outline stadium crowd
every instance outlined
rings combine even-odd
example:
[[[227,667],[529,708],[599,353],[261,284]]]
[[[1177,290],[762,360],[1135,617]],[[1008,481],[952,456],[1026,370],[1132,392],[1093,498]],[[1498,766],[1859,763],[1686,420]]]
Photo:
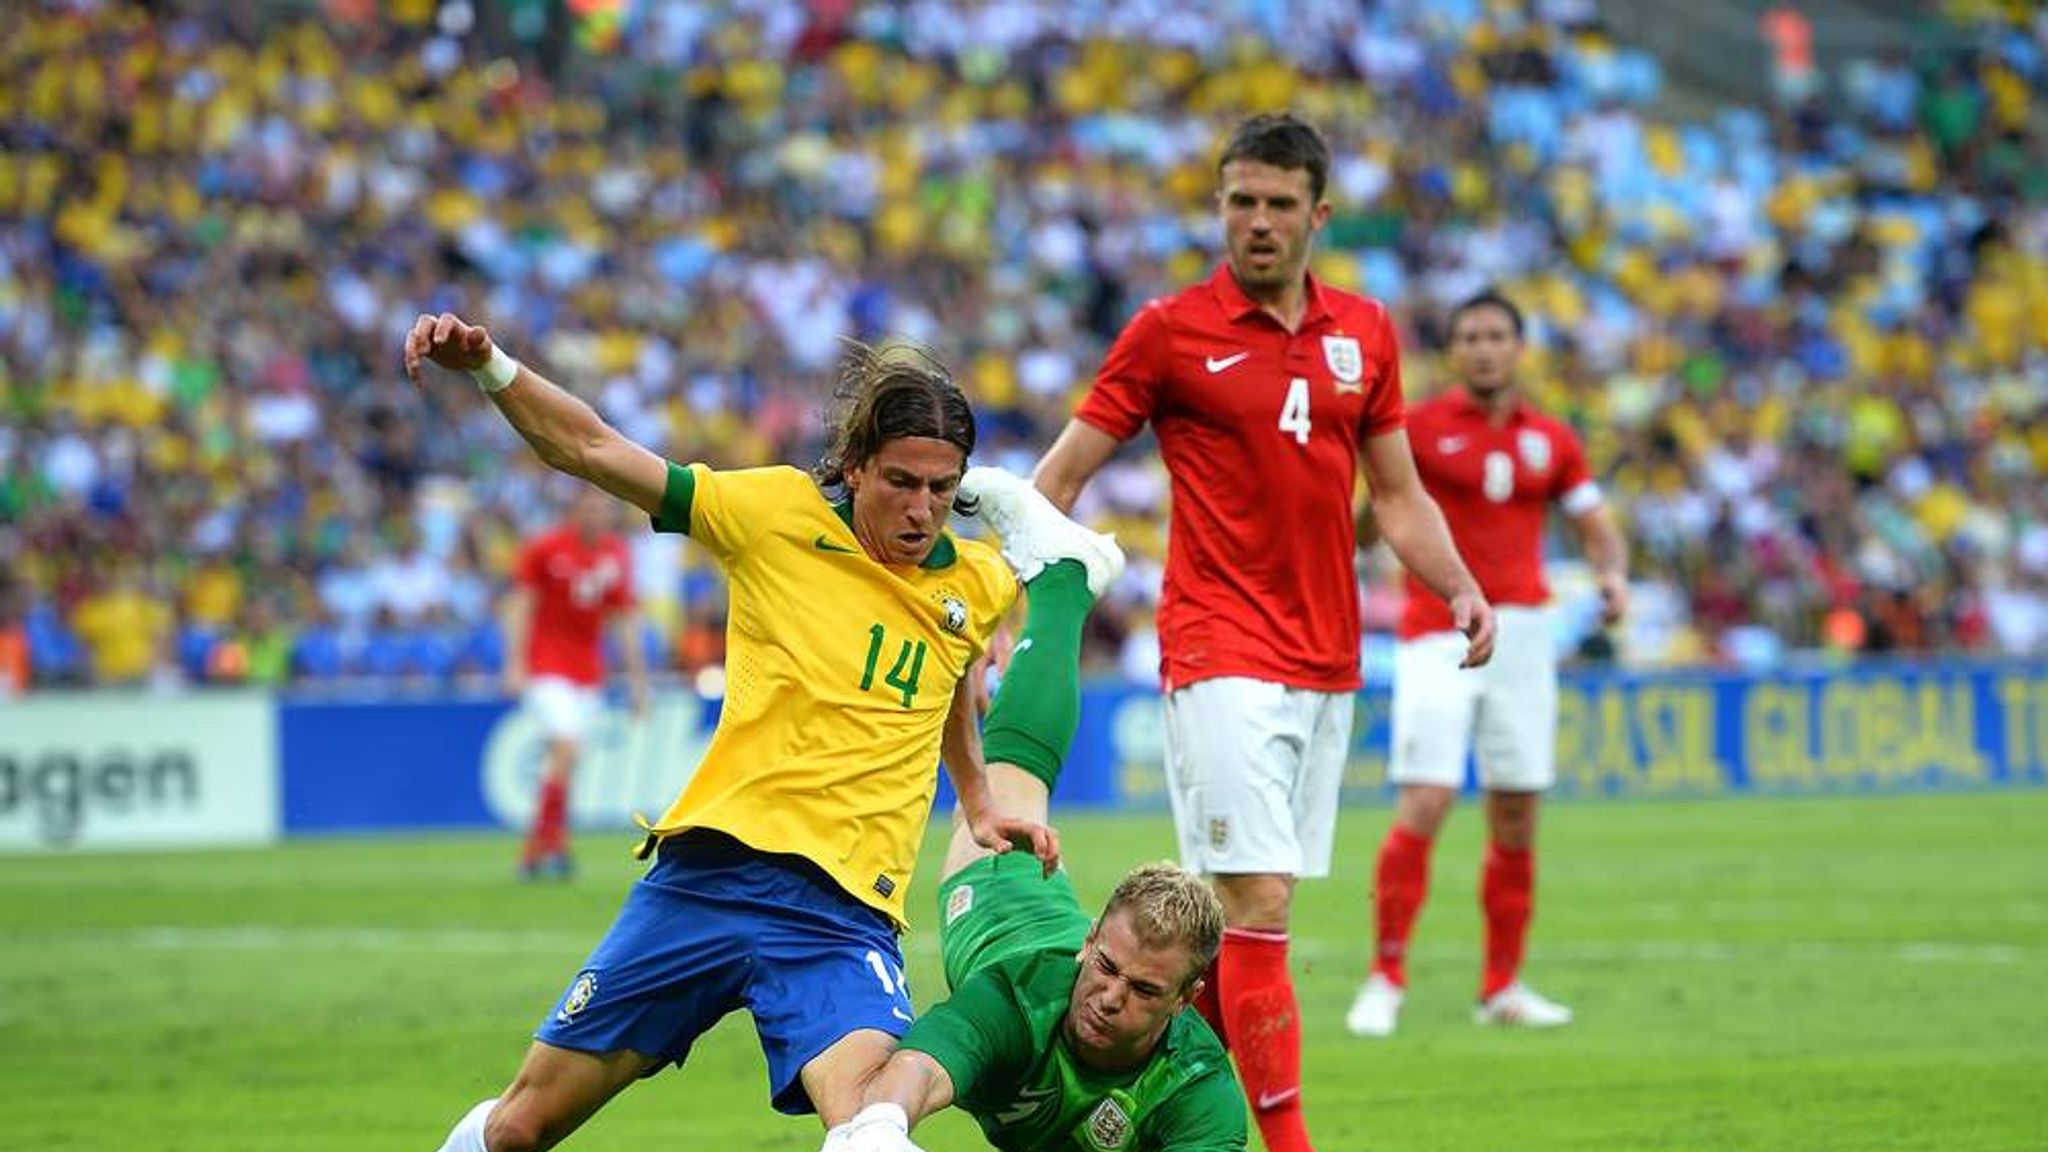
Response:
[[[397,369],[397,342],[420,310],[489,315],[504,346],[575,385],[633,439],[724,467],[806,457],[841,336],[924,341],[966,382],[984,420],[984,458],[1025,471],[1067,417],[1108,340],[1135,306],[1217,260],[1210,196],[1219,130],[1247,110],[1290,107],[1324,126],[1339,156],[1316,273],[1389,300],[1403,331],[1411,393],[1433,386],[1442,316],[1464,295],[1497,284],[1530,311],[1535,398],[1577,426],[1637,550],[1637,616],[1617,655],[1637,663],[1770,662],[1790,652],[2037,652],[2048,643],[2048,331],[2048,19],[2020,5],[1956,5],[1957,47],[1858,62],[1801,104],[1735,107],[1687,124],[1661,114],[1658,62],[1608,38],[1582,0],[1182,5],[1164,0],[912,0],[891,4],[739,0],[724,8],[629,4],[556,37],[541,6],[331,0],[315,20],[278,7],[47,3],[16,15],[0,55],[0,695],[28,684],[456,678],[490,673],[502,657],[492,613],[520,539],[553,519],[562,494],[474,396],[412,390]],[[1166,485],[1156,456],[1135,451],[1102,475],[1080,514],[1121,534],[1135,562],[1091,627],[1090,667],[1151,676]],[[719,659],[723,595],[709,566],[670,539],[634,533],[649,645],[668,668],[691,669]],[[1381,556],[1365,562],[1373,626],[1390,626],[1398,587]]]

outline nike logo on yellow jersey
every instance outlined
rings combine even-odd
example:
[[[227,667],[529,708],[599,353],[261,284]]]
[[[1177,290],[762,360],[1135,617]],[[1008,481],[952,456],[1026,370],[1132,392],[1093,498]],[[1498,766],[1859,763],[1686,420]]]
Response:
[[[820,533],[814,541],[814,546],[817,550],[845,554],[856,554],[857,550],[837,543],[830,540],[827,535]]]

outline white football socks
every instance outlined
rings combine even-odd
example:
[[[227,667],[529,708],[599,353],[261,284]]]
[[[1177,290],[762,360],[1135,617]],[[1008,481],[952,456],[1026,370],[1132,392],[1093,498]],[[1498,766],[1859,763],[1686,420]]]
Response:
[[[499,1101],[496,1097],[478,1103],[454,1127],[439,1152],[488,1152],[484,1139],[485,1121]]]

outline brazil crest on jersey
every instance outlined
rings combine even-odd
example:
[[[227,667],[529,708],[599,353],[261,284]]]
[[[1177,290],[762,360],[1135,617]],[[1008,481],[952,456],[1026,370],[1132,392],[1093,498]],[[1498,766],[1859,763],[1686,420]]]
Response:
[[[945,1068],[954,1086],[956,1104],[976,1117],[991,1145],[1006,1152],[1243,1152],[1247,1138],[1246,1107],[1225,1050],[1196,1013],[1184,1010],[1170,1023],[1150,1061],[1136,1069],[1107,1074],[1083,1066],[1064,1035],[1063,1021],[1080,968],[1074,956],[1058,952],[1039,952],[990,962],[961,983],[948,1000],[921,1014],[900,1045],[926,1054]]]
[[[943,533],[923,566],[887,566],[866,555],[850,527],[850,504],[830,502],[806,473],[786,466],[724,472],[672,464],[656,530],[687,533],[713,553],[729,577],[726,683],[723,713],[702,762],[679,797],[651,829],[650,841],[693,827],[716,828],[763,852],[795,854],[815,863],[853,896],[904,924],[904,898],[934,794],[942,729],[956,686],[1016,597],[1016,578],[992,547]]]

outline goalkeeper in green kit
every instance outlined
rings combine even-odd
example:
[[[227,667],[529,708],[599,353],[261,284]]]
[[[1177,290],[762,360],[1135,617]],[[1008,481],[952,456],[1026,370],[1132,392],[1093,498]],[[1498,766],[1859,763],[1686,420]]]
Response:
[[[1205,881],[1169,862],[1139,867],[1120,882],[1099,919],[1090,921],[1063,870],[1045,879],[1036,861],[1018,853],[998,857],[979,847],[956,822],[940,891],[942,951],[951,998],[923,1013],[864,1091],[862,1112],[827,1134],[823,1152],[918,1152],[908,1132],[921,1118],[951,1105],[973,1114],[993,1146],[1006,1152],[1242,1152],[1248,1139],[1245,1104],[1224,1046],[1190,1005],[1220,944],[1224,912]],[[1078,721],[1080,629],[1093,603],[1084,566],[1122,565],[1112,542],[1069,521],[1019,476],[977,467],[965,481],[1031,596],[1029,617],[988,717],[983,739],[991,789],[1002,811],[1041,820]]]

